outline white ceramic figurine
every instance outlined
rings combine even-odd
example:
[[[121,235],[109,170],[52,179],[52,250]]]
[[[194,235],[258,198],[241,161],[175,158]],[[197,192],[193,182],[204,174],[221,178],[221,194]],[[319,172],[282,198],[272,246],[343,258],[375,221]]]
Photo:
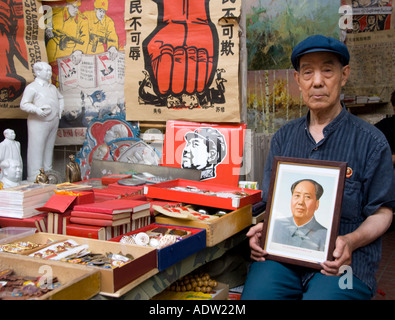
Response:
[[[36,78],[33,82],[26,87],[19,107],[24,111],[29,113],[27,121],[28,133],[27,168],[27,181],[35,181],[36,176],[40,173],[41,167],[46,171],[52,170],[53,155],[53,151],[60,119],[64,108],[64,101],[63,97],[55,86],[50,83],[52,72],[51,66],[45,62],[36,62],[33,67]]]

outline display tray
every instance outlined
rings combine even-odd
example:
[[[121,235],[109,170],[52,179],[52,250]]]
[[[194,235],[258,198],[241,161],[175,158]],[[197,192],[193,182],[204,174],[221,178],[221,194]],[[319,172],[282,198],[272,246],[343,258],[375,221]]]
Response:
[[[82,267],[99,271],[101,276],[101,284],[100,293],[104,295],[108,294],[112,295],[125,286],[143,276],[147,273],[154,274],[158,272],[157,265],[157,256],[156,249],[129,244],[125,244],[93,239],[65,235],[46,233],[36,233],[27,237],[18,239],[18,241],[29,241],[38,244],[46,245],[49,241],[69,240],[73,240],[82,245],[88,245],[90,250],[94,253],[104,254],[110,252],[117,254],[125,255],[129,254],[133,256],[133,260],[120,267],[109,269],[92,266],[82,266]],[[36,258],[28,256],[31,259],[41,261],[45,259]],[[66,264],[71,264],[66,262],[60,262]],[[46,258],[45,261],[52,261]]]
[[[148,185],[144,187],[144,193],[147,197],[159,199],[163,200],[178,201],[185,203],[232,210],[261,201],[261,190],[247,189],[235,187],[231,187],[223,185],[213,184],[206,182],[177,179],[169,181],[155,184],[156,185]],[[180,191],[180,189],[187,190],[189,191]]]
[[[0,270],[8,269],[12,269],[17,276],[29,276],[33,277],[42,276],[52,276],[57,278],[61,285],[53,290],[39,297],[34,297],[31,299],[42,300],[84,300],[89,299],[99,293],[100,289],[100,273],[98,270],[77,265],[63,263],[56,261],[45,261],[38,259],[33,259],[29,257],[7,253],[0,253]]]
[[[140,233],[141,232],[145,233],[153,230],[157,228],[163,227],[168,229],[179,230],[183,230],[189,233],[181,240],[175,243],[157,250],[158,267],[159,271],[164,270],[169,267],[206,247],[206,229],[185,227],[170,225],[153,223],[147,226],[133,231],[109,240],[119,242],[123,236],[127,236]]]
[[[156,223],[198,228],[202,228],[206,229],[206,246],[211,247],[225,240],[235,234],[250,226],[252,222],[252,205],[246,205],[246,206],[230,212],[222,216],[215,220],[209,221],[189,220],[169,217],[162,215],[158,215],[154,218]],[[196,209],[196,206],[190,205],[191,209]]]

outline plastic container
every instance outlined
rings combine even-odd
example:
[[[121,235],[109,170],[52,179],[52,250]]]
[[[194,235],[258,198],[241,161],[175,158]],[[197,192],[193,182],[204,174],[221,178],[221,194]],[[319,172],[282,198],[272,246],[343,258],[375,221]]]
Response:
[[[9,243],[13,242],[18,239],[21,238],[28,236],[35,233],[37,231],[36,228],[18,227],[6,227],[0,229],[0,244]]]

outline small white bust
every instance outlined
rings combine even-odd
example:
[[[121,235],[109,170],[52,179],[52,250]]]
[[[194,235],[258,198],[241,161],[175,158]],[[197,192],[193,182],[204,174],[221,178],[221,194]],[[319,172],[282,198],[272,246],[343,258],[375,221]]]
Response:
[[[0,181],[3,183],[3,189],[4,189],[17,186],[21,184],[22,178],[22,167],[20,162],[16,160],[12,159],[4,159],[0,164],[0,165],[3,175]]]
[[[0,144],[0,163],[4,160],[8,159],[12,159],[20,162],[21,166],[22,167],[23,167],[23,163],[21,155],[21,149],[19,141],[15,141],[16,134],[15,134],[14,130],[10,129],[5,129],[3,132],[5,138]],[[2,174],[0,170],[0,179],[2,176]]]

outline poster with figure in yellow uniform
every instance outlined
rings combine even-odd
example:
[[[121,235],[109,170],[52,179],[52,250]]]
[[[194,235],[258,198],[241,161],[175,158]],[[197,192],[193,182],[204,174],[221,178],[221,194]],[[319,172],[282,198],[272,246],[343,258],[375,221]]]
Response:
[[[125,43],[124,14],[124,4],[114,0],[66,0],[64,1],[46,1],[42,3],[46,6],[46,46],[49,62],[53,69],[53,82],[57,85],[65,100],[65,110],[59,125],[57,145],[84,143],[86,128],[92,119],[102,117],[106,115],[119,115],[121,119],[125,117],[124,95],[124,49]]]

